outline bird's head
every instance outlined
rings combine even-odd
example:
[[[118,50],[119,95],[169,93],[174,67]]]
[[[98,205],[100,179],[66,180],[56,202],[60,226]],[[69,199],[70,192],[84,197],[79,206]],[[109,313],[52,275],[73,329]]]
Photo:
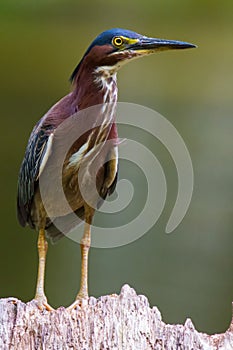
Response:
[[[146,37],[135,32],[128,30],[117,28],[106,31],[102,33],[94,40],[85,53],[80,63],[76,68],[71,76],[71,80],[74,79],[80,67],[84,60],[93,69],[101,69],[101,67],[111,70],[115,72],[125,63],[132,59],[160,51],[165,50],[180,49],[193,48],[197,46],[186,42]]]

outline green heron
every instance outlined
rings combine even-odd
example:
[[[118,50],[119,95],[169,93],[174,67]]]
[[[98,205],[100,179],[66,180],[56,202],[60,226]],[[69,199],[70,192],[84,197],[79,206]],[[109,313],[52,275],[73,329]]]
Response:
[[[48,303],[44,291],[45,262],[48,244],[46,238],[50,238],[54,241],[60,238],[64,233],[57,228],[54,220],[50,220],[41,196],[39,182],[40,178],[56,151],[56,131],[62,123],[70,118],[76,113],[89,107],[109,102],[109,108],[101,109],[103,116],[102,125],[96,126],[95,121],[89,131],[85,132],[72,146],[65,159],[62,174],[63,189],[69,203],[71,212],[75,212],[84,222],[84,234],[80,243],[81,247],[81,279],[79,292],[73,305],[81,299],[88,297],[88,256],[91,240],[91,226],[95,210],[94,206],[89,205],[84,199],[80,191],[78,178],[79,168],[83,159],[85,159],[92,149],[102,143],[112,139],[117,139],[117,129],[115,121],[111,116],[115,114],[117,98],[117,88],[116,75],[120,67],[130,60],[163,50],[192,48],[196,46],[186,42],[153,38],[147,37],[131,31],[117,28],[105,31],[94,40],[75,69],[71,76],[71,80],[73,87],[72,91],[52,107],[35,126],[30,136],[23,161],[19,172],[17,205],[18,219],[22,226],[28,225],[39,232],[38,243],[39,264],[35,298],[40,308],[52,309]],[[96,179],[96,186],[103,199],[112,193],[116,185],[118,169],[117,156],[117,142],[107,151],[114,155],[109,159],[109,154],[104,153],[105,160],[100,167]],[[58,216],[65,219],[69,223],[69,213],[60,211]],[[52,205],[57,206],[55,193],[48,193],[48,197],[54,198]],[[88,191],[88,182],[84,175],[83,181]],[[63,136],[69,139],[69,134],[67,130]],[[88,157],[88,162],[92,163],[92,158]],[[102,155],[97,152],[97,159]],[[82,122],[80,118],[80,128]]]

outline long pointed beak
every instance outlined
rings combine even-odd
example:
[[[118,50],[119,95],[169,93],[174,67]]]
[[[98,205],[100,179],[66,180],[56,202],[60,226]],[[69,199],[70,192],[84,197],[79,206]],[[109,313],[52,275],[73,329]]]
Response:
[[[140,39],[134,44],[130,45],[129,49],[135,51],[139,53],[152,53],[158,51],[176,49],[181,49],[194,48],[197,46],[196,45],[186,42],[171,40],[152,38],[151,38],[144,37]]]

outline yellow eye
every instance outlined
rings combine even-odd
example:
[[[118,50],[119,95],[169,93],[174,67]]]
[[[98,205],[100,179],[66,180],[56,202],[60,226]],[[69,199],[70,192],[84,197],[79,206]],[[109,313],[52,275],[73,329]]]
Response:
[[[115,47],[119,47],[122,46],[123,42],[123,39],[120,37],[114,37],[112,41],[112,42]]]

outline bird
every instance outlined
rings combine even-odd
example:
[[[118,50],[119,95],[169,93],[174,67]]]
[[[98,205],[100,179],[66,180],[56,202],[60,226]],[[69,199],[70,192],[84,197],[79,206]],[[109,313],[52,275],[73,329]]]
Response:
[[[72,228],[73,223],[71,218],[74,213],[84,224],[84,233],[80,243],[81,251],[81,269],[80,288],[76,298],[71,308],[76,307],[80,300],[88,298],[88,255],[91,242],[91,226],[96,209],[102,204],[105,198],[113,193],[116,186],[118,173],[118,136],[115,116],[117,99],[117,73],[122,66],[134,59],[165,50],[194,48],[196,45],[186,42],[148,37],[126,29],[116,28],[105,31],[98,35],[87,49],[79,63],[74,70],[70,79],[72,87],[70,92],[49,109],[47,113],[40,119],[34,127],[29,138],[25,153],[19,172],[17,198],[17,215],[19,223],[24,227],[28,225],[39,233],[37,243],[39,259],[36,290],[34,299],[40,309],[54,310],[48,303],[44,288],[46,255],[48,247],[48,238],[55,242],[68,233]],[[56,152],[59,148],[59,131],[61,140],[69,139],[72,127],[62,127],[66,121],[71,122],[76,114],[75,130],[82,130],[85,118],[79,117],[78,113],[93,107],[108,104],[108,108],[99,108],[97,115],[89,119],[89,128],[72,145],[65,156],[61,174],[63,190],[69,205],[69,210],[59,206],[56,190],[48,188],[46,192],[46,197],[53,213],[53,218],[50,217],[41,195],[40,180],[47,171],[51,183],[56,175]],[[83,195],[81,189],[82,183],[87,194],[93,191],[89,179],[91,166],[97,168],[95,182],[99,196],[93,196],[90,204]],[[62,220],[66,223],[63,230],[56,226],[56,221]],[[108,143],[109,147],[99,147]]]

